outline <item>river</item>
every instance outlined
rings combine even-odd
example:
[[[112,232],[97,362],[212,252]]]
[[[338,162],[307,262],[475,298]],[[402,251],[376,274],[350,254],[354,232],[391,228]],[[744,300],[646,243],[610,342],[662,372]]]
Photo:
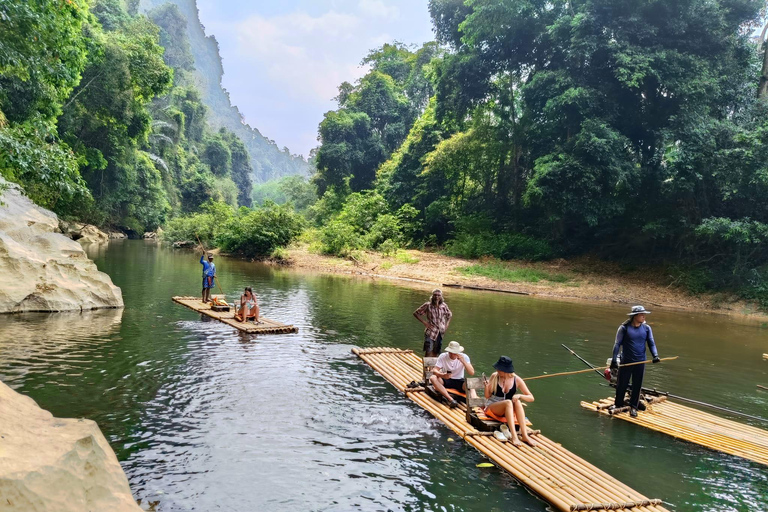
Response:
[[[221,282],[231,298],[247,285],[254,285],[264,316],[299,326],[299,334],[245,336],[170,301],[170,296],[199,294],[200,256],[141,241],[125,241],[90,250],[90,255],[124,292],[125,310],[71,314],[4,316],[0,318],[0,378],[57,416],[95,419],[112,445],[129,478],[135,497],[158,503],[157,511],[280,511],[284,510],[543,511],[547,506],[498,469],[476,468],[483,458],[350,353],[352,347],[385,346],[420,349],[423,328],[411,315],[430,292],[387,282],[308,274],[225,258],[216,259]],[[768,511],[768,471],[764,466],[690,444],[622,421],[600,417],[580,407],[579,402],[609,396],[611,392],[594,373],[533,381],[530,386],[537,400],[526,409],[535,427],[583,458],[650,497],[664,499],[676,511]],[[609,358],[617,325],[626,317],[627,305],[573,303],[491,293],[445,290],[446,300],[455,314],[447,338],[461,341],[477,370],[490,374],[499,354],[510,355],[522,377],[585,368],[559,345],[563,342],[597,365]],[[646,385],[756,415],[768,416],[768,393],[756,391],[756,384],[768,385],[768,364],[760,355],[768,350],[768,325],[700,313],[657,310],[649,315],[661,356],[679,355],[679,360],[647,367]]]

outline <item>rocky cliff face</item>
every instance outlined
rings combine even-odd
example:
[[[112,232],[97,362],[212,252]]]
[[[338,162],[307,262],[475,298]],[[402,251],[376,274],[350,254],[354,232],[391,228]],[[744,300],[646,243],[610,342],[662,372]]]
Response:
[[[133,499],[127,479],[114,453],[94,421],[79,419],[60,419],[40,408],[33,400],[14,391],[0,382],[0,490],[0,509],[6,512],[83,512],[87,511],[138,512],[142,510]]]
[[[88,257],[80,244],[59,233],[59,220],[55,214],[35,205],[19,191],[17,187],[0,180],[0,187],[7,187],[0,197],[0,274],[0,313],[8,313],[32,311],[73,311],[119,307],[123,306],[121,290],[113,284],[109,276],[99,271]]]

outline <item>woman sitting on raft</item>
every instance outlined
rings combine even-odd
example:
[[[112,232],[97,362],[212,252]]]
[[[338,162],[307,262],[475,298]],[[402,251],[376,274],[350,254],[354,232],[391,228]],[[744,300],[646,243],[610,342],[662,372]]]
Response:
[[[512,360],[508,356],[503,356],[493,365],[496,370],[485,384],[486,410],[497,416],[506,418],[511,436],[510,440],[516,447],[521,445],[514,427],[514,418],[517,418],[522,441],[533,447],[537,446],[536,442],[529,437],[526,423],[524,410],[521,401],[534,402],[534,397],[530,392],[522,378],[515,374]]]
[[[252,291],[252,287],[246,287],[244,292],[241,297],[240,302],[240,307],[238,311],[235,315],[235,320],[242,322],[253,318],[256,324],[260,323],[259,316],[259,307],[257,303],[256,298]]]

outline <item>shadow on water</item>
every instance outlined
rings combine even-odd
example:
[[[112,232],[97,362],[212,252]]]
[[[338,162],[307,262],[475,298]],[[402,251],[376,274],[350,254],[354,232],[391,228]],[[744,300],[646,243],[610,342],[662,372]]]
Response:
[[[171,250],[138,240],[93,249],[93,258],[124,292],[126,309],[75,314],[0,317],[0,378],[58,415],[96,419],[123,464],[137,498],[160,502],[159,511],[339,510],[541,511],[547,507],[499,470],[475,468],[484,459],[350,353],[352,346],[388,346],[418,349],[423,335],[411,312],[426,299],[426,292],[381,282],[299,274],[221,257],[217,262],[223,286],[232,300],[247,285],[254,286],[265,316],[300,327],[299,335],[246,335],[170,302],[171,295],[197,295],[200,269],[195,253]],[[763,467],[582,410],[578,402],[610,395],[597,377],[586,375],[535,381],[536,402],[527,410],[535,426],[574,452],[647,495],[666,499],[677,510],[768,510],[768,473]],[[502,295],[452,291],[445,295],[455,314],[449,338],[461,340],[479,371],[491,372],[491,365],[502,352],[513,357],[521,376],[580,369],[582,364],[559,346],[563,342],[596,364],[610,355],[613,333],[625,314],[623,306],[563,303]],[[650,317],[662,355],[681,355],[679,363],[648,369],[647,384],[757,415],[765,415],[768,394],[757,395],[754,383],[768,382],[768,365],[759,355],[768,351],[768,329],[710,316],[658,311]]]

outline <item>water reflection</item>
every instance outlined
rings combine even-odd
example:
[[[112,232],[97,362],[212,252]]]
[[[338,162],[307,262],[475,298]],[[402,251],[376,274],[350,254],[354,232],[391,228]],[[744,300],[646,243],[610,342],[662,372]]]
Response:
[[[103,356],[92,353],[97,347],[106,343],[119,329],[123,313],[123,309],[105,309],[80,312],[66,312],[53,314],[33,313],[6,315],[0,323],[0,359],[4,363],[0,368],[0,380],[12,387],[20,386],[24,377],[36,375],[54,378],[61,375],[74,378],[81,377],[83,368],[91,367],[94,360]],[[62,387],[73,386],[73,382],[57,382]],[[51,365],[55,366],[56,370],[51,370]]]
[[[90,417],[98,422],[122,461],[137,497],[159,502],[161,512],[192,510],[436,510],[459,511],[543,510],[547,507],[498,470],[475,468],[484,459],[438,422],[399,393],[349,352],[353,346],[390,346],[419,349],[423,328],[410,314],[425,299],[425,292],[387,283],[297,274],[224,258],[217,263],[224,288],[234,297],[247,285],[255,286],[265,316],[300,327],[299,335],[245,335],[170,302],[171,295],[197,295],[199,264],[193,254],[139,242],[118,242],[97,250],[97,264],[123,289],[126,311],[100,311],[79,315],[47,315],[0,318],[0,376],[59,416]],[[535,426],[574,452],[647,495],[666,499],[678,510],[768,510],[768,478],[763,467],[582,410],[578,403],[612,393],[590,374],[535,381],[536,402],[528,410]],[[593,362],[605,361],[624,306],[575,304],[452,290],[445,296],[455,314],[449,339],[461,340],[479,371],[488,371],[501,352],[513,356],[522,375],[582,369],[582,364],[559,346],[563,342]],[[645,378],[650,385],[754,414],[765,414],[768,397],[754,393],[755,382],[768,382],[768,365],[759,358],[767,350],[768,329],[703,315],[657,312],[652,319],[661,355],[680,355],[679,364],[652,367]]]

